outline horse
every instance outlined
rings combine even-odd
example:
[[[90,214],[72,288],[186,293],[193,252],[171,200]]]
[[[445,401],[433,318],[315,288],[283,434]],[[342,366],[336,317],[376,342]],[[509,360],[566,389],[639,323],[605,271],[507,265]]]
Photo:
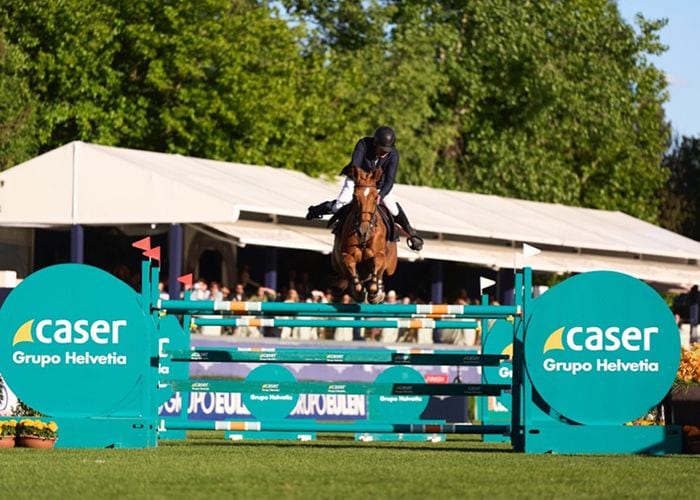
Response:
[[[358,302],[382,303],[385,296],[383,280],[384,275],[393,276],[397,265],[397,246],[395,241],[389,241],[387,237],[388,228],[380,211],[378,183],[382,175],[382,168],[369,173],[354,165],[352,175],[355,183],[352,202],[340,229],[336,231],[332,259],[333,270],[338,275],[335,291],[345,291],[351,281],[351,295]]]

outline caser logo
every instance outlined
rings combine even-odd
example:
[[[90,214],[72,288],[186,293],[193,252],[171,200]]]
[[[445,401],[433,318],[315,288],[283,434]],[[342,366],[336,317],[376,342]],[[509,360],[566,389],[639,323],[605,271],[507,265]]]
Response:
[[[542,366],[546,372],[563,372],[571,374],[597,372],[659,372],[659,363],[647,358],[630,360],[629,358],[637,353],[651,355],[653,336],[659,333],[659,328],[655,326],[641,328],[634,326],[625,327],[613,326],[604,328],[597,326],[575,326],[570,328],[560,327],[548,336],[541,352],[552,357],[559,351],[575,356],[575,360],[558,361],[550,357],[545,357]],[[621,356],[617,358],[598,357],[600,353]]]
[[[85,344],[89,342],[102,345],[119,344],[120,329],[127,326],[127,320],[116,320],[112,321],[102,320],[91,321],[84,319],[73,321],[62,319],[42,319],[38,321],[31,319],[23,324],[15,333],[12,344],[14,346],[21,343],[62,344]]]
[[[631,352],[644,351],[649,352],[651,348],[652,335],[660,333],[657,326],[640,328],[634,326],[622,328],[614,326],[603,329],[597,326],[575,326],[567,330],[563,327],[559,328],[549,335],[543,347],[543,353],[553,350],[592,351],[606,351],[611,352],[623,349]]]

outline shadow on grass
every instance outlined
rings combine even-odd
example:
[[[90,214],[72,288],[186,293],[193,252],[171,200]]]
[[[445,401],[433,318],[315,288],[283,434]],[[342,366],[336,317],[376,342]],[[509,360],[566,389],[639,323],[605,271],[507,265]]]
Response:
[[[380,449],[387,449],[408,451],[441,453],[448,452],[474,452],[508,454],[512,455],[513,451],[509,444],[485,443],[475,439],[457,439],[436,443],[424,441],[382,441],[366,442],[356,441],[353,436],[333,435],[324,435],[315,440],[302,442],[298,441],[266,440],[245,440],[235,441],[227,440],[223,437],[201,436],[193,435],[186,440],[170,441],[164,440],[159,442],[159,446],[173,447],[182,446],[232,446],[252,448],[257,447],[273,447],[280,448],[307,447],[333,449],[357,449],[364,448],[373,450]]]

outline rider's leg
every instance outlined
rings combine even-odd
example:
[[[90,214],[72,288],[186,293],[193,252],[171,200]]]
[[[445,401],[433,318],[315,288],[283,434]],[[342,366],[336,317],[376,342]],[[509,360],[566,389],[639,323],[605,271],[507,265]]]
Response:
[[[396,222],[409,234],[407,241],[408,246],[413,250],[420,251],[423,246],[423,240],[417,233],[415,229],[411,226],[405,213],[402,207],[395,201],[390,193],[387,197],[385,197],[382,201],[395,218]]]
[[[353,179],[350,177],[346,177],[340,192],[337,197],[333,204],[332,210],[335,213],[342,207],[348,204],[352,201],[355,184]]]
[[[336,199],[323,202],[317,205],[313,205],[308,208],[306,219],[309,220],[323,217],[323,215],[335,213],[338,209],[352,200],[354,186],[354,182],[351,178],[346,177],[340,192]]]

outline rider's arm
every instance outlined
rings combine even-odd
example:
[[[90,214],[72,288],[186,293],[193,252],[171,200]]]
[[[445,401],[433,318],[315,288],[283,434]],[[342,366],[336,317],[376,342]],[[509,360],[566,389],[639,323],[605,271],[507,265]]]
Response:
[[[358,167],[358,168],[362,168],[364,160],[367,150],[367,146],[364,139],[359,140],[354,149],[352,155],[351,164]]]
[[[380,190],[380,197],[383,198],[390,193],[393,187],[398,167],[399,159],[399,152],[395,149],[392,154],[388,162],[384,166],[384,171],[383,175],[382,186]]]
[[[353,151],[350,163],[341,170],[341,174],[346,176],[352,178],[353,175],[352,170],[353,166],[357,166],[358,168],[362,168],[365,155],[366,151],[366,147],[365,140],[361,139],[356,145]]]

